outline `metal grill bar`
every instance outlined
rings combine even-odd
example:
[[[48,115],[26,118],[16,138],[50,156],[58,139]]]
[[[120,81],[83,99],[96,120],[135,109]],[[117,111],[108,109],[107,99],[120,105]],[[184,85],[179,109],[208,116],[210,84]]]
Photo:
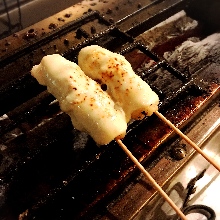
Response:
[[[71,31],[75,30],[85,24],[96,19],[98,19],[100,23],[102,23],[108,26],[111,24],[103,18],[98,11],[91,11],[79,18],[71,22],[66,24],[60,28],[55,29],[53,32],[48,33],[41,36],[40,39],[36,39],[31,42],[32,43],[19,48],[18,50],[13,52],[12,54],[8,54],[4,57],[2,59],[0,64],[0,68],[2,68],[8,64],[14,61],[20,57],[25,55],[38,48],[46,44],[56,38],[58,38],[63,35]]]
[[[65,114],[60,112],[42,123],[43,119],[48,116],[46,111],[41,115],[42,111],[46,109],[54,99],[46,92],[44,87],[39,86],[29,73],[25,73],[18,79],[9,81],[0,91],[2,99],[0,103],[7,103],[0,114],[7,114],[9,119],[2,128],[2,133],[7,134],[11,129],[20,128],[23,122],[31,124],[34,116],[41,120],[40,124],[35,124],[30,130],[26,130],[16,137],[1,143],[5,150],[1,152],[0,156],[1,172],[0,170],[2,188],[4,189],[5,201],[1,208],[0,217],[4,217],[13,212],[16,216],[28,208],[29,218],[45,219],[61,217],[65,218],[86,216],[94,208],[101,206],[108,201],[112,194],[120,188],[126,179],[135,174],[135,167],[114,142],[104,147],[98,148],[90,137],[73,129],[69,117]],[[19,57],[24,56],[37,47],[41,46],[67,32],[78,29],[81,25],[96,19],[108,26],[101,32],[89,38],[87,33],[79,32],[87,39],[74,47],[63,53],[63,56],[76,62],[78,53],[82,47],[92,44],[98,44],[113,51],[120,51],[124,55],[128,54],[134,50],[139,50],[157,63],[149,69],[145,69],[139,74],[159,95],[161,100],[160,110],[169,111],[172,104],[177,107],[180,100],[186,96],[194,97],[213,94],[207,94],[208,86],[197,77],[197,73],[190,75],[181,73],[148,49],[145,45],[140,42],[134,43],[133,37],[120,30],[115,24],[111,24],[101,17],[98,12],[91,12],[61,29],[56,30],[39,40],[33,41],[33,45],[26,46],[4,58],[3,67]],[[132,150],[139,161],[146,161],[158,148],[163,141],[163,137],[170,134],[169,129],[152,116],[129,126],[128,133],[124,140],[125,144]],[[161,71],[177,83],[178,87],[160,87],[161,82],[165,79],[157,81],[158,71]],[[174,120],[176,124],[183,122],[183,116]],[[193,103],[185,101],[185,107]],[[190,114],[184,118],[185,122],[191,116]],[[198,106],[194,105],[191,109],[192,111]],[[137,30],[133,26],[132,31]],[[154,132],[152,127],[157,128]]]

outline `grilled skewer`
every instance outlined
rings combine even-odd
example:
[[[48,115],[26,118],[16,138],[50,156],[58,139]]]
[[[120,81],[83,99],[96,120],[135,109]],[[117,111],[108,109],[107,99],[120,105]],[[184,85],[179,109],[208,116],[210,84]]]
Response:
[[[102,144],[107,143],[114,139],[117,141],[117,142],[149,180],[152,184],[175,210],[179,214],[182,219],[186,219],[184,215],[181,211],[172,201],[144,168],[121,141],[120,138],[124,138],[121,134],[125,132],[127,128],[122,125],[129,121],[132,116],[132,112],[136,112],[135,117],[138,109],[138,114],[142,114],[140,109],[145,108],[145,110],[152,109],[151,104],[142,104],[141,99],[148,101],[145,96],[140,98],[136,105],[132,105],[132,110],[125,109],[126,113],[123,114],[124,110],[120,105],[120,99],[117,104],[116,96],[112,100],[110,95],[101,89],[101,85],[99,85],[92,79],[85,75],[81,69],[76,64],[69,61],[57,54],[46,56],[46,57],[42,59],[41,64],[34,66],[31,73],[37,79],[40,84],[47,86],[49,92],[51,92],[59,101],[61,109],[70,115],[73,124],[76,129],[87,131],[98,144]],[[132,71],[128,77],[131,88],[135,89],[135,83],[142,84],[144,85],[140,87],[141,91],[144,89],[155,96],[150,98],[152,103],[159,103],[159,100],[157,96],[145,82],[140,82],[141,78],[132,78]],[[147,113],[150,115],[157,109],[157,105],[152,110]],[[121,115],[117,118],[113,115],[117,113]],[[108,128],[108,124],[112,126],[112,130]],[[127,92],[129,97],[129,94],[124,85],[123,87]],[[131,94],[136,91],[131,91],[130,94]],[[103,136],[105,137],[104,142],[103,141]],[[111,104],[112,102],[116,104]]]
[[[135,74],[129,62],[122,56],[116,53],[107,50],[97,45],[92,45],[84,48],[80,51],[78,58],[79,65],[82,69],[86,75],[93,79],[98,79],[102,83],[107,85],[107,91],[113,99],[117,101],[121,104],[124,111],[128,119],[132,118],[136,120],[143,118],[142,113],[145,115],[150,116],[153,112],[161,119],[166,123],[199,153],[211,164],[220,172],[220,165],[214,161],[205,153],[193,142],[160,113],[157,110],[159,101],[158,97],[151,89],[147,84],[139,77]],[[137,117],[132,117],[135,115]]]
[[[70,115],[73,124],[76,129],[88,132],[98,144],[106,144],[115,139],[119,145],[149,180],[154,187],[170,205],[182,219],[186,219],[186,217],[138,161],[121,141],[125,134],[127,125],[126,123],[131,119],[141,119],[145,114],[149,116],[154,113],[172,128],[183,138],[189,143],[214,166],[220,171],[219,165],[215,163],[193,142],[161,114],[157,111],[159,100],[158,96],[152,91],[150,87],[135,74],[129,64],[121,55],[116,57],[115,54],[98,47],[98,51],[103,55],[101,56],[97,53],[93,56],[93,49],[89,51],[90,55],[94,57],[90,61],[92,65],[85,68],[85,74],[78,66],[56,54],[56,62],[50,62],[54,60],[54,55],[49,56],[39,65],[32,68],[32,75],[38,79],[40,84],[47,85],[48,89],[60,102],[61,109]],[[94,80],[100,81],[107,85],[108,89],[103,91],[101,88]],[[87,55],[80,61],[82,70],[83,68],[82,63],[90,64]],[[90,69],[95,71],[92,77]],[[103,137],[109,137],[103,142]],[[98,75],[95,73],[98,67]],[[107,131],[108,126],[112,127]],[[107,63],[109,57],[110,63]],[[104,62],[102,59],[104,54]],[[116,79],[112,80],[113,76]],[[137,99],[137,94],[140,96]]]

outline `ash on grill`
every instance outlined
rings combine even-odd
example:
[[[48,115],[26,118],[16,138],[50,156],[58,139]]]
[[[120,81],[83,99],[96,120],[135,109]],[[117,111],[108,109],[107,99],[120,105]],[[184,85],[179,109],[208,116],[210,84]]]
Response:
[[[50,94],[31,77],[29,72],[34,64],[38,64],[44,55],[60,52],[66,58],[77,62],[77,56],[80,49],[86,45],[97,44],[111,50],[122,53],[132,65],[137,74],[143,78],[160,97],[161,102],[159,108],[162,113],[177,126],[187,132],[206,114],[216,105],[219,95],[219,42],[218,34],[207,33],[207,29],[190,18],[183,12],[185,1],[169,1],[138,1],[134,10],[132,1],[124,1],[125,9],[119,10],[110,7],[103,7],[104,3],[88,6],[88,2],[83,2],[79,5],[74,6],[74,10],[80,7],[82,12],[76,11],[75,18],[69,9],[38,24],[0,41],[1,48],[1,85],[0,89],[1,107],[0,171],[1,185],[0,202],[2,219],[38,219],[65,219],[70,218],[78,219],[112,218],[127,219],[132,218],[143,205],[147,201],[155,194],[155,190],[151,188],[148,182],[142,179],[135,167],[114,142],[107,146],[97,147],[92,139],[85,134],[77,131],[72,127],[69,117],[60,111],[58,104]],[[124,142],[160,185],[164,184],[192,155],[191,146],[183,145],[186,153],[182,159],[176,159],[170,154],[172,146],[178,146],[181,142],[174,134],[171,129],[157,118],[153,116],[130,125]],[[194,54],[191,46],[205,50],[204,57],[194,60]],[[179,13],[170,19],[155,27],[160,22],[177,12]],[[90,9],[97,9],[101,12],[107,12],[104,18],[99,12]],[[215,43],[207,43],[210,38],[215,39]],[[27,33],[31,33],[33,37],[26,38]],[[49,24],[57,24],[57,21],[62,22],[55,26]],[[113,16],[116,23],[111,23]],[[61,19],[64,15],[65,22]],[[69,12],[70,17],[65,16]],[[192,56],[187,58],[188,53]]]

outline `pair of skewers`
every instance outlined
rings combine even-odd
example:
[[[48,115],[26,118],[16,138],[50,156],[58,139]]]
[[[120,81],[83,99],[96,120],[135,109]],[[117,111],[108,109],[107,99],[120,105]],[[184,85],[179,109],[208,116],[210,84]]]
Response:
[[[184,214],[181,210],[169,197],[165,192],[157,183],[150,174],[150,173],[145,170],[145,169],[133,155],[123,143],[120,139],[115,139],[118,144],[139,169],[150,182],[152,185],[168,203],[175,211],[180,217],[181,219],[186,220],[187,220],[186,216]],[[205,153],[189,138],[184,134],[167,119],[160,113],[157,111],[153,112],[163,121],[168,125],[182,138],[188,143],[200,154],[211,164],[219,171],[220,171],[220,165],[214,161]]]
[[[42,60],[40,64],[33,67],[31,73],[38,81],[39,83],[48,87],[48,91],[54,95],[60,103],[61,109],[70,115],[72,122],[76,129],[88,132],[97,144],[106,144],[115,139],[120,146],[152,184],[182,219],[186,219],[186,217],[167,195],[151,176],[131,153],[119,138],[115,138],[117,136],[123,137],[126,133],[127,123],[130,119],[140,119],[145,111],[149,117],[153,112],[166,123],[201,154],[205,159],[220,171],[220,166],[214,162],[194,143],[160,113],[157,110],[159,99],[156,93],[152,91],[150,87],[139,77],[134,72],[131,66],[125,58],[119,54],[113,53],[97,45],[92,45],[84,48],[79,52],[78,59],[78,65],[69,61],[57,54],[45,56]],[[104,89],[94,80],[100,81],[100,83],[110,88],[108,92]]]

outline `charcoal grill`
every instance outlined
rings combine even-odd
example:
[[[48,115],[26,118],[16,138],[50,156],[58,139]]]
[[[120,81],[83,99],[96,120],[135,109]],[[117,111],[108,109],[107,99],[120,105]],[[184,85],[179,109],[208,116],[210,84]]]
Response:
[[[143,78],[160,97],[159,111],[197,142],[220,116],[219,103],[219,76],[220,68],[217,56],[203,60],[195,65],[189,66],[184,69],[178,68],[178,64],[164,59],[163,54],[168,51],[172,51],[183,42],[191,37],[199,37],[203,39],[211,34],[206,25],[200,23],[191,28],[180,31],[181,26],[176,25],[169,27],[174,37],[168,39],[163,34],[163,27],[157,24],[186,8],[187,2],[183,0],[149,1],[141,1],[137,3],[125,0],[119,4],[113,1],[102,1],[98,3],[84,1],[57,14],[7,37],[0,41],[1,63],[0,96],[1,100],[0,141],[0,170],[1,191],[0,195],[1,219],[132,219],[144,205],[155,195],[155,191],[139,172],[113,140],[109,145],[98,147],[89,136],[74,129],[68,116],[60,110],[55,98],[46,91],[44,87],[39,85],[30,74],[32,66],[39,63],[44,55],[55,53],[59,53],[69,60],[77,62],[77,56],[80,49],[88,45],[97,44],[110,50],[123,54],[131,64],[137,74]],[[128,128],[127,134],[123,141],[136,157],[146,168],[161,186],[167,183],[178,170],[187,163],[194,153],[191,147],[186,144],[165,124],[154,115],[139,121],[131,123]],[[193,19],[181,12],[183,25],[188,22],[193,22]],[[151,35],[156,36],[152,41]],[[208,122],[206,117],[211,117]]]

